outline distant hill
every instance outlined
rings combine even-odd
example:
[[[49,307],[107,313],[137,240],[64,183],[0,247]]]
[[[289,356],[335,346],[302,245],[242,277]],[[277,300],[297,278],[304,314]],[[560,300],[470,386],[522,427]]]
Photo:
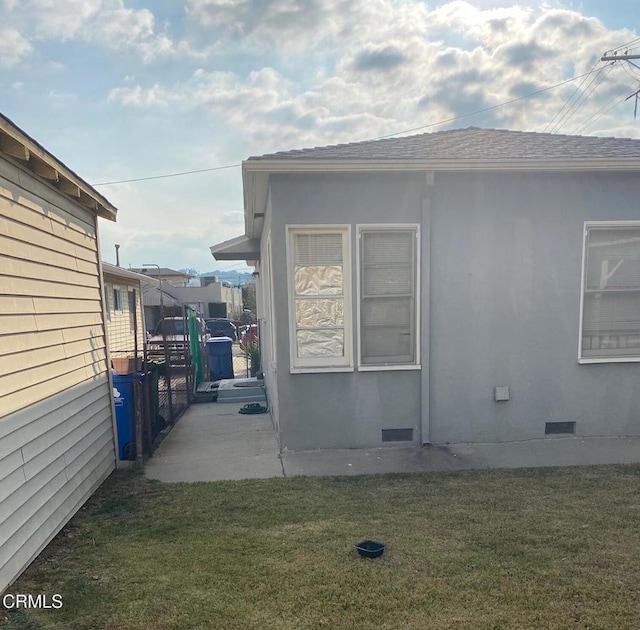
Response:
[[[205,277],[216,276],[219,282],[228,282],[235,286],[241,285],[255,282],[251,272],[231,270],[216,270],[214,271],[200,274],[200,277]]]

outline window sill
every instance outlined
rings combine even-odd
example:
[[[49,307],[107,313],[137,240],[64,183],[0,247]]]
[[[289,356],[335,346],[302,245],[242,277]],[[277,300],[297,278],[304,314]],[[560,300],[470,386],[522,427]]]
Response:
[[[339,373],[354,372],[354,366],[332,367],[328,367],[291,367],[289,371],[292,374],[321,373]]]
[[[418,371],[422,369],[420,364],[415,364],[413,365],[366,365],[358,366],[358,371],[366,372],[367,371]]]
[[[617,357],[597,358],[578,358],[578,364],[619,363],[640,363],[640,357]]]

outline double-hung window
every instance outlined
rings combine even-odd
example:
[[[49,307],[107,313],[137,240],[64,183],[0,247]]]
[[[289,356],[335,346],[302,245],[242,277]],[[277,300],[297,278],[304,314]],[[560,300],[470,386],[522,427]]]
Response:
[[[292,372],[319,371],[343,371],[352,369],[351,296],[350,233],[349,226],[287,226],[287,245],[290,327],[290,368]]]
[[[419,366],[418,319],[418,248],[419,234],[417,225],[363,225],[358,227],[359,269],[359,369],[413,368]]]
[[[614,222],[610,223],[594,222],[585,224],[583,264],[583,281],[579,359],[584,362],[640,361],[640,222]]]

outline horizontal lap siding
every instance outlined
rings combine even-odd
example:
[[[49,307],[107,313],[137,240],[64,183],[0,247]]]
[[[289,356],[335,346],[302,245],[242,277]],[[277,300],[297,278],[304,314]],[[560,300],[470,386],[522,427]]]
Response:
[[[134,356],[136,347],[136,338],[133,327],[133,315],[130,309],[128,294],[134,290],[136,297],[137,341],[138,356],[142,355],[144,340],[144,326],[140,288],[138,284],[132,284],[128,279],[105,275],[105,286],[107,298],[107,331],[108,343],[111,357]],[[120,288],[122,297],[122,311],[118,312],[114,311],[113,294],[114,285]]]
[[[113,469],[115,460],[95,222],[94,216],[14,165],[0,159],[0,591],[28,565]]]

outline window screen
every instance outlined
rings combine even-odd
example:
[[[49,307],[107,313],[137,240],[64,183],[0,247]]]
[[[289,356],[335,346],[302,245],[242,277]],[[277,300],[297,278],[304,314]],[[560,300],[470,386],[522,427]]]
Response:
[[[291,246],[293,309],[295,335],[292,341],[295,349],[294,360],[300,360],[297,365],[306,366],[342,365],[348,363],[345,334],[345,298],[348,280],[345,276],[345,245],[346,231],[325,232],[292,230],[290,242]]]
[[[416,229],[396,229],[362,228],[360,232],[360,331],[361,365],[412,364],[416,362]]]
[[[588,226],[586,234],[581,351],[581,358],[615,358],[640,357],[640,227]]]

